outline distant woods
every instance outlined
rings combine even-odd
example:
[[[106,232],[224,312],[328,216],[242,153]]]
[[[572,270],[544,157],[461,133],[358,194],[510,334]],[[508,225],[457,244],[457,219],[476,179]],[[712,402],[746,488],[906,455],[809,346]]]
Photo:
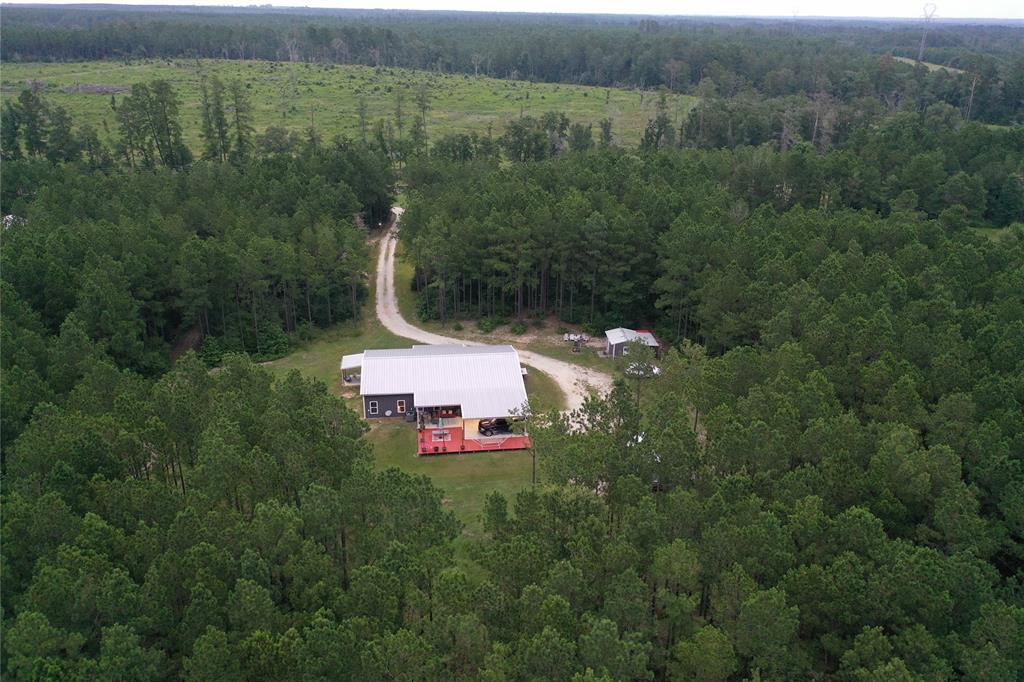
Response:
[[[214,11],[158,12],[130,9],[14,8],[5,10],[0,56],[5,61],[53,61],[174,57],[358,64],[376,67],[399,67],[537,81],[668,90],[702,96],[711,82],[721,97],[806,98],[851,103],[872,97],[891,109],[921,109],[940,101],[959,109],[966,118],[1004,125],[1024,117],[1024,59],[1021,55],[1019,28],[993,25],[945,24],[929,38],[923,60],[950,68],[933,70],[911,61],[920,54],[920,27],[912,23],[804,20],[798,21],[559,17],[353,11],[274,13],[250,9],[225,14]]]

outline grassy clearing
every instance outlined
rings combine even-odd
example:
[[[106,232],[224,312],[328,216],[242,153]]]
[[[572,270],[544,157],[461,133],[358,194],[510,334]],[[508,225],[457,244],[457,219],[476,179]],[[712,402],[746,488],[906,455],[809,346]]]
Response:
[[[30,81],[45,83],[45,93],[52,101],[67,108],[77,124],[90,123],[108,139],[116,130],[116,119],[110,105],[110,88],[126,88],[134,83],[156,79],[169,80],[180,94],[185,141],[196,151],[200,145],[200,78],[215,75],[225,82],[239,78],[246,84],[254,109],[254,121],[257,132],[273,124],[301,132],[313,121],[325,139],[339,133],[355,138],[360,136],[358,101],[364,99],[368,108],[367,127],[371,136],[375,122],[383,117],[393,122],[397,92],[404,92],[403,112],[406,131],[418,112],[414,95],[425,87],[431,96],[426,129],[431,140],[448,133],[486,133],[489,126],[499,136],[508,120],[524,115],[537,115],[550,110],[562,111],[575,121],[595,123],[606,117],[613,119],[613,134],[622,144],[636,144],[648,119],[653,118],[657,97],[650,92],[578,85],[535,83],[402,69],[322,64],[297,64],[256,61],[166,59],[128,62],[98,61],[72,63],[5,63],[0,79],[2,99],[15,96]],[[683,95],[673,95],[669,109],[683,117],[697,99]]]
[[[377,466],[381,468],[396,467],[409,473],[429,476],[444,493],[445,504],[464,525],[464,532],[455,545],[457,561],[472,572],[478,570],[469,558],[468,551],[471,541],[483,532],[480,515],[487,493],[498,491],[510,498],[530,484],[532,460],[529,452],[474,453],[421,458],[416,455],[415,431],[411,424],[374,419],[366,438],[372,444]],[[333,394],[345,397],[354,410],[362,410],[357,391],[343,388],[338,365],[342,355],[360,352],[368,348],[389,348],[408,347],[415,342],[390,333],[382,327],[371,306],[375,298],[375,272],[370,272],[371,287],[361,322],[344,324],[321,332],[287,356],[264,365],[276,375],[281,376],[294,369],[325,382]],[[540,411],[564,407],[564,396],[552,378],[530,367],[527,383],[527,391],[534,409]],[[375,249],[371,256],[371,264],[377,263]]]
[[[411,346],[413,341],[396,336],[382,327],[376,317],[368,310],[361,323],[346,323],[318,333],[313,339],[301,345],[290,354],[280,359],[265,363],[265,367],[277,375],[283,376],[293,369],[298,369],[302,374],[322,380],[335,395],[344,395],[339,366],[342,355],[361,352],[367,348],[398,348]]]
[[[958,74],[963,73],[964,70],[942,65],[928,62],[919,62],[930,71],[945,70],[952,74]],[[919,63],[914,59],[906,57],[895,56],[894,60],[913,66]]]
[[[536,414],[545,413],[551,410],[563,410],[566,404],[564,393],[552,377],[531,366],[527,366],[529,371],[525,383],[531,409]]]
[[[401,423],[378,424],[367,437],[373,443],[378,465],[383,468],[394,466],[410,473],[429,476],[444,492],[444,503],[465,525],[463,537],[468,540],[478,537],[483,531],[480,517],[486,495],[495,490],[510,498],[530,484],[532,460],[530,451],[508,451],[484,453],[452,454],[436,457],[418,457],[415,453],[415,431],[409,424]]]
[[[971,229],[974,233],[984,237],[993,242],[997,243],[1001,242],[1011,234],[1010,228],[977,227]]]

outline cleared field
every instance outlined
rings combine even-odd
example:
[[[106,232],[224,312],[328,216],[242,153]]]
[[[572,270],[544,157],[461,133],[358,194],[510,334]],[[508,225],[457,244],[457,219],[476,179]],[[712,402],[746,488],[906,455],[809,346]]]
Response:
[[[945,70],[952,74],[956,74],[963,73],[963,70],[952,67],[942,65],[928,62],[919,62],[930,71]],[[914,66],[918,63],[915,59],[905,57],[895,56],[894,60]]]
[[[108,138],[117,132],[111,97],[119,99],[132,83],[161,79],[171,82],[181,96],[185,142],[197,150],[200,142],[200,80],[215,75],[223,81],[238,79],[245,83],[253,105],[255,127],[258,132],[272,125],[303,132],[313,122],[323,138],[339,134],[360,137],[359,100],[366,101],[367,135],[372,135],[376,120],[383,118],[395,124],[396,101],[401,92],[405,133],[418,113],[417,94],[422,90],[428,94],[427,131],[430,140],[448,133],[486,133],[489,125],[496,136],[501,134],[507,121],[523,115],[537,115],[553,110],[564,112],[571,120],[595,124],[606,116],[613,120],[613,135],[620,143],[636,144],[648,119],[653,117],[657,98],[654,93],[611,88],[527,82],[410,70],[341,65],[252,61],[178,59],[133,61],[129,63],[105,61],[70,63],[6,63],[0,76],[0,96],[7,100],[29,85],[39,88],[54,102],[67,108],[77,124],[89,123]],[[681,118],[697,99],[676,94],[669,100],[670,110]]]
[[[998,243],[1010,237],[1012,229],[1012,226],[1001,228],[985,227],[978,227],[970,228],[974,233],[984,237],[993,242]]]

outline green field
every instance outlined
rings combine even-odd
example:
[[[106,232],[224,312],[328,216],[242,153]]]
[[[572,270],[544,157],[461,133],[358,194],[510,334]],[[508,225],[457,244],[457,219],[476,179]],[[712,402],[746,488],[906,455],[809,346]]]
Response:
[[[945,70],[954,75],[963,73],[963,70],[956,68],[928,62],[919,62],[929,71]],[[895,56],[894,60],[913,66],[919,63],[914,59],[906,57]]]
[[[67,108],[77,124],[90,123],[103,135],[110,136],[116,132],[116,121],[111,106],[111,89],[124,90],[134,83],[162,78],[171,82],[181,96],[184,137],[193,150],[200,148],[200,78],[216,74],[223,82],[241,78],[250,92],[257,132],[275,124],[298,132],[306,129],[312,120],[324,138],[343,133],[353,138],[360,136],[358,101],[365,98],[369,132],[380,117],[394,121],[397,92],[404,92],[403,108],[406,132],[417,111],[416,94],[425,87],[430,97],[426,131],[431,140],[445,133],[472,132],[485,133],[490,124],[496,136],[500,135],[508,119],[555,110],[566,113],[572,120],[596,124],[605,117],[613,119],[613,134],[622,144],[636,144],[648,119],[653,117],[657,97],[649,92],[610,88],[504,80],[412,70],[343,65],[249,61],[175,59],[134,61],[130,63],[107,61],[68,63],[5,63],[0,78],[2,98],[10,98],[31,82],[42,89],[50,100]],[[696,99],[685,95],[673,95],[669,107],[677,116],[685,115]]]
[[[480,515],[486,495],[495,490],[511,499],[519,491],[530,484],[532,460],[530,451],[506,451],[447,455],[435,457],[420,457],[416,455],[415,430],[407,423],[388,423],[376,426],[367,437],[373,444],[377,463],[381,468],[394,466],[410,473],[428,475],[444,493],[444,503],[464,525],[464,538],[477,537],[482,531]]]
[[[1010,237],[1012,229],[1012,226],[1008,227],[999,228],[989,227],[975,227],[971,229],[974,233],[991,241],[998,243]]]

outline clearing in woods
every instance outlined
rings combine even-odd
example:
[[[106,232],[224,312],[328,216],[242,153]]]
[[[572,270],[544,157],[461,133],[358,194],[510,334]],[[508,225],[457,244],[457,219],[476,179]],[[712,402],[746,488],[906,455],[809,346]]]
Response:
[[[954,75],[965,72],[961,69],[939,64],[921,61],[921,64],[929,71],[945,70]],[[896,56],[894,60],[913,66],[918,63],[915,59]]]
[[[386,420],[371,420],[371,430],[366,437],[373,447],[376,463],[379,468],[397,467],[409,473],[428,476],[443,491],[445,507],[451,509],[464,525],[463,533],[456,543],[456,556],[462,566],[473,570],[467,553],[468,541],[482,533],[481,511],[487,494],[498,491],[510,499],[531,483],[532,453],[527,451],[469,453],[439,457],[417,457],[415,430],[411,424]],[[359,413],[361,406],[357,391],[342,386],[338,364],[343,354],[359,352],[367,348],[398,348],[411,346],[415,341],[397,336],[383,327],[371,306],[375,300],[376,276],[371,269],[368,302],[359,321],[349,322],[316,333],[313,339],[303,343],[286,357],[263,364],[276,376],[283,377],[292,369],[325,382],[332,393],[344,397],[350,406]],[[565,408],[565,396],[552,378],[531,367],[526,387],[533,407],[538,412]],[[372,269],[378,260],[374,252],[370,259]]]
[[[4,101],[30,85],[42,89],[47,98],[67,109],[78,126],[89,122],[108,140],[117,133],[116,117],[111,107],[111,96],[121,99],[133,83],[162,79],[171,82],[180,96],[184,141],[195,151],[200,148],[200,82],[203,76],[216,76],[225,82],[240,78],[250,95],[257,132],[274,125],[302,133],[312,122],[325,140],[337,134],[360,138],[359,101],[366,101],[366,136],[373,136],[376,122],[383,118],[395,126],[396,99],[401,91],[405,135],[418,114],[417,95],[424,88],[429,95],[426,128],[430,141],[449,133],[471,133],[501,135],[507,121],[525,115],[538,116],[547,111],[564,112],[573,122],[592,123],[596,140],[599,121],[607,117],[613,121],[613,135],[620,144],[637,144],[648,119],[654,117],[658,97],[656,93],[612,88],[506,80],[405,69],[345,65],[225,60],[154,59],[128,62],[100,61],[69,63],[5,63],[0,81]],[[697,99],[683,94],[669,97],[669,110],[678,125]]]

